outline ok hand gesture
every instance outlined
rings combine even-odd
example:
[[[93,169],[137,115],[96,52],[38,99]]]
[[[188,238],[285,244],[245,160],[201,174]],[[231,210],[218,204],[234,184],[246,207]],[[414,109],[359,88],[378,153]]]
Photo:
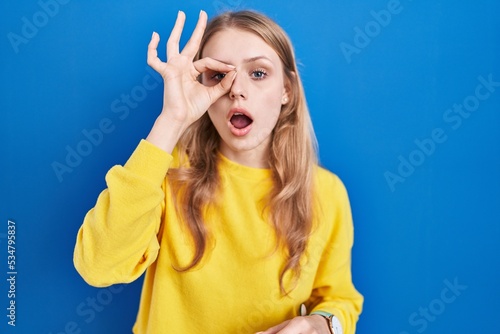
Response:
[[[164,62],[158,58],[157,48],[160,38],[158,34],[154,32],[148,47],[147,63],[164,78],[164,92],[163,109],[147,139],[167,151],[171,151],[186,128],[201,117],[214,102],[229,91],[236,73],[234,67],[207,57],[193,62],[194,58],[198,52],[201,40],[207,24],[207,14],[201,10],[197,24],[189,40],[183,50],[179,53],[179,43],[185,20],[185,13],[179,11],[174,27],[167,42],[167,61]],[[197,79],[200,74],[209,70],[228,73],[221,82],[213,86],[204,86]]]

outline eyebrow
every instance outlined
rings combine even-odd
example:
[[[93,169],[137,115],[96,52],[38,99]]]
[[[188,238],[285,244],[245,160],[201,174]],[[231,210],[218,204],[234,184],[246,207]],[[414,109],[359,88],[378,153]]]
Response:
[[[244,59],[243,62],[245,63],[249,63],[254,62],[258,60],[263,59],[268,61],[272,63],[271,59],[263,55],[259,56],[257,56],[249,58]],[[221,62],[226,64],[230,65],[232,64],[228,61],[221,60],[215,59]]]

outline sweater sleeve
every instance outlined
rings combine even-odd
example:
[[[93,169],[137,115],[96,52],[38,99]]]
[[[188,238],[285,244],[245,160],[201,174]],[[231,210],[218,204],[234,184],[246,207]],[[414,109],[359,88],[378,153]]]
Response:
[[[342,182],[335,175],[334,180],[334,219],[332,232],[321,257],[311,297],[308,302],[311,312],[318,311],[327,312],[333,314],[338,318],[342,325],[344,334],[354,334],[356,329],[356,324],[362,309],[363,297],[355,288],[352,281],[351,268],[351,251],[353,244],[353,226],[350,206],[346,190]]]
[[[168,169],[172,160],[172,156],[143,139],[124,166],[113,166],[106,175],[107,189],[101,192],[94,207],[87,214],[82,225],[78,231],[73,260],[76,269],[88,284],[98,287],[103,287],[118,283],[129,283],[141,276],[148,266],[156,260],[159,249],[159,243],[157,237],[160,227],[164,205],[164,191],[162,187]]]

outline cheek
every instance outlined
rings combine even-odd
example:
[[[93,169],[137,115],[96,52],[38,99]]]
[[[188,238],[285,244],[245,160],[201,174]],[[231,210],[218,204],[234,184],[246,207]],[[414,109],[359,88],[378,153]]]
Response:
[[[273,107],[273,109],[277,109],[280,110],[282,105],[282,95],[281,91],[278,92],[278,91],[273,94],[270,94],[270,95],[267,100],[268,105]]]
[[[211,105],[207,111],[209,117],[214,125],[217,129],[219,131],[226,123],[227,122],[225,117],[227,109],[226,104],[223,100],[222,98],[221,98]]]
[[[276,80],[270,85],[264,89],[264,93],[267,98],[269,104],[273,106],[278,106],[280,109],[281,105],[283,96],[285,90],[284,85],[284,83],[280,80]]]
[[[266,110],[266,114],[270,116],[273,116],[273,118],[277,118],[281,110],[282,104],[282,93],[283,95],[282,89],[269,89],[263,96],[261,103],[262,103],[264,108],[262,109]]]
[[[222,97],[217,100],[208,108],[208,112],[211,116],[215,116],[219,114],[219,113],[223,113],[226,103],[223,100],[225,99]]]

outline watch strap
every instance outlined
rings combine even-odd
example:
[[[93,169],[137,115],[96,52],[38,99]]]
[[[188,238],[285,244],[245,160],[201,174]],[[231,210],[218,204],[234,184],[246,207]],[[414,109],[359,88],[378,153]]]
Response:
[[[326,318],[328,322],[328,324],[333,334],[343,334],[343,329],[339,319],[332,314],[327,312],[321,311],[315,311],[311,313],[311,315],[316,314],[322,316]]]

